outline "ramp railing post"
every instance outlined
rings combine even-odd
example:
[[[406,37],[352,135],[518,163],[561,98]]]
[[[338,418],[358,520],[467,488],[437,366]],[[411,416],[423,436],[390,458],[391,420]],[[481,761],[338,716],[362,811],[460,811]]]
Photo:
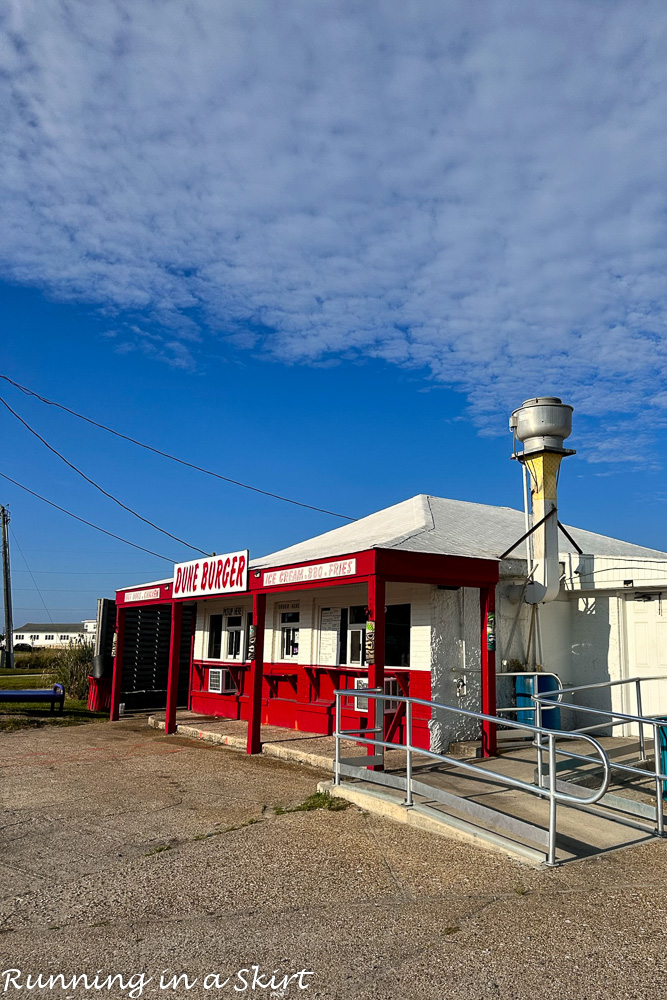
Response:
[[[542,742],[542,706],[540,701],[535,701],[535,724],[538,730],[536,734],[537,756],[537,765],[538,787],[543,787],[543,765]]]
[[[373,696],[377,698],[376,707],[376,727],[374,733],[374,739],[379,742],[384,742],[384,736],[385,703],[386,699],[383,694],[384,686]],[[371,748],[374,754],[379,755],[383,761],[378,767],[379,770],[384,770],[385,746],[375,746],[374,744]]]
[[[664,789],[664,780],[662,776],[662,770],[660,738],[660,728],[659,723],[653,723],[654,737],[655,769],[656,799],[656,834],[660,837],[664,837],[663,793]]]
[[[407,701],[406,706],[406,796],[404,804],[407,807],[413,807],[412,770],[412,703]]]
[[[547,864],[550,866],[556,866],[556,812],[557,808],[556,789],[555,734],[550,732],[548,736],[549,783],[549,818],[548,857]]]
[[[641,685],[641,679],[637,677],[635,682],[636,692],[637,715],[641,717],[643,716],[642,706]],[[643,723],[639,722],[639,742],[641,759],[646,760],[645,744],[644,729]]]
[[[335,696],[335,752],[334,775],[334,785],[340,785],[340,742],[341,720],[342,715],[341,708],[341,695],[337,692]]]

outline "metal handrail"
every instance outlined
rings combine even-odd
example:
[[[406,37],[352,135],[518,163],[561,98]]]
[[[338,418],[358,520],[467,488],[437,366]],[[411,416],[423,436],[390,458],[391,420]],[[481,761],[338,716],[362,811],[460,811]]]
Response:
[[[627,678],[613,681],[597,682],[585,685],[576,685],[560,688],[559,693],[558,703],[562,704],[562,694],[567,693],[577,693],[583,691],[608,688],[634,684],[636,689],[637,716],[633,718],[628,717],[630,721],[651,720],[643,715],[642,707],[641,682],[658,681],[667,681],[667,676],[658,675],[656,676]],[[643,730],[640,724],[639,731],[640,750],[643,760],[645,757],[645,746]],[[579,731],[588,731],[608,727],[607,722],[597,726],[587,727]],[[584,711],[586,706],[575,705],[567,705],[563,707],[569,707]],[[543,692],[540,697],[548,698],[554,692]],[[604,710],[600,710],[600,714],[605,714]]]
[[[663,675],[658,675],[647,677],[637,677],[591,683],[592,684],[566,686],[562,687],[562,693],[576,692],[598,688],[604,688],[624,685],[638,682],[660,680],[667,680],[667,676]]]
[[[557,692],[545,692],[532,695],[531,699],[536,705],[536,721],[541,721],[542,711],[558,703],[562,707],[575,711],[604,717],[606,721],[592,726],[586,726],[570,732],[583,736],[598,729],[610,729],[631,722],[638,723],[640,756],[640,760],[646,760],[646,746],[643,726],[650,726],[653,730],[654,764],[654,777],[656,792],[656,835],[663,837],[665,833],[664,826],[663,797],[667,776],[661,768],[660,728],[667,724],[656,719],[642,714],[641,683],[645,681],[666,681],[667,677],[661,676],[636,677],[610,681],[564,687],[556,693],[560,696],[556,703],[549,698]],[[638,715],[580,705],[576,703],[561,701],[564,694],[622,686],[630,684],[635,684]],[[647,772],[643,769],[627,764],[610,761],[610,765],[613,769],[646,778]],[[538,746],[538,773],[541,773],[543,747]]]
[[[412,756],[418,754],[497,781],[507,786],[524,790],[549,800],[549,819],[547,865],[556,865],[556,813],[557,803],[580,805],[593,804],[601,799],[607,791],[611,774],[608,756],[598,741],[586,734],[572,734],[481,713],[415,697],[388,695],[379,689],[364,689],[363,695],[378,702],[390,701],[404,703],[406,711],[405,741],[402,745],[369,736],[372,732],[376,737],[383,734],[382,725],[373,729],[342,730],[341,726],[342,718],[342,700],[353,696],[349,689],[335,690],[335,742],[334,785],[341,785],[340,739],[352,737],[356,742],[382,749],[406,749],[406,807],[413,807]],[[534,732],[540,758],[544,747],[541,737],[546,736],[548,744],[549,776],[548,788],[544,786],[541,777],[537,785],[440,753],[414,746],[412,740],[412,709],[414,705],[444,710],[464,717]],[[575,756],[571,752],[556,747],[556,739],[581,739],[591,744],[602,764],[604,778],[599,788],[590,796],[576,796],[556,789],[556,755]],[[584,757],[590,761],[594,757]]]

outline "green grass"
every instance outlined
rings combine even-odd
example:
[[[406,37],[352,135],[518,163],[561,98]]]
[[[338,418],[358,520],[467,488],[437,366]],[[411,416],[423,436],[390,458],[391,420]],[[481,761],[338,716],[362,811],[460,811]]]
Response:
[[[48,725],[70,726],[108,717],[108,712],[89,712],[86,701],[66,697],[62,716],[57,710],[51,715],[49,703],[29,702],[0,702],[0,732],[8,732],[28,728],[36,728]],[[0,677],[0,690],[47,689],[51,688],[54,682],[51,674],[40,669],[31,670],[29,676],[16,676],[24,671],[22,669],[14,671],[3,671]],[[26,657],[31,654],[18,654]]]
[[[229,826],[218,830],[196,835],[192,838],[193,842],[208,839],[239,830],[249,826],[257,824],[261,822],[261,820],[256,818],[252,818],[242,823],[234,826]]]
[[[174,845],[170,844],[162,844],[157,846],[153,849],[143,854],[144,857],[151,857],[161,853],[172,849]]]
[[[40,674],[44,672],[45,667],[40,665],[34,666],[26,666],[18,665],[14,669],[7,667],[0,668],[0,677],[20,675],[31,674]]]
[[[66,698],[62,716],[57,710],[51,715],[49,704],[33,703],[0,703],[0,732],[10,732],[27,728],[37,728],[47,725],[70,726],[108,718],[108,712],[92,712],[88,710],[86,702]]]
[[[39,671],[31,671],[28,676],[17,676],[18,671],[12,671],[5,673],[0,677],[0,690],[8,690],[44,688],[49,688],[54,685],[50,682],[50,675]]]
[[[349,807],[350,803],[344,799],[332,797],[329,793],[323,792],[316,792],[299,805],[290,808],[276,807],[275,810],[276,815],[282,815],[302,811],[313,811],[319,809],[324,809],[332,811],[341,811]]]
[[[39,649],[29,652],[16,652],[14,656],[16,668],[21,672],[25,670],[49,671],[54,660],[58,655],[60,648],[57,649]]]

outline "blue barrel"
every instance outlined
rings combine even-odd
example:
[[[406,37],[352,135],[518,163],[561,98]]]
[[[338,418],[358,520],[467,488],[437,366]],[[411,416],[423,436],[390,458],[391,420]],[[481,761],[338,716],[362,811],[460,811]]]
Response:
[[[535,706],[531,696],[537,693],[542,694],[559,691],[556,677],[546,674],[528,675],[516,677],[516,702],[517,708],[525,708],[530,710],[516,712],[516,717],[518,722],[532,725],[536,724],[536,714],[534,710]],[[561,727],[559,707],[545,709],[543,706],[542,715],[542,725],[546,728],[557,730]]]
[[[660,748],[660,759],[661,757],[660,767],[661,773],[667,775],[667,717],[657,717],[656,721],[661,722],[666,724],[658,727],[659,742]],[[663,799],[667,799],[667,785],[663,784]]]

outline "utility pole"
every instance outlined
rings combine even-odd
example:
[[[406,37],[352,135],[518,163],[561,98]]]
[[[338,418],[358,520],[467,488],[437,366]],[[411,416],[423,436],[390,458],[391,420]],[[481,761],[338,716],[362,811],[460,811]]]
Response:
[[[5,621],[5,644],[8,666],[13,669],[15,665],[14,661],[12,604],[9,547],[9,512],[5,506],[0,505],[0,517],[2,524],[2,556]]]

